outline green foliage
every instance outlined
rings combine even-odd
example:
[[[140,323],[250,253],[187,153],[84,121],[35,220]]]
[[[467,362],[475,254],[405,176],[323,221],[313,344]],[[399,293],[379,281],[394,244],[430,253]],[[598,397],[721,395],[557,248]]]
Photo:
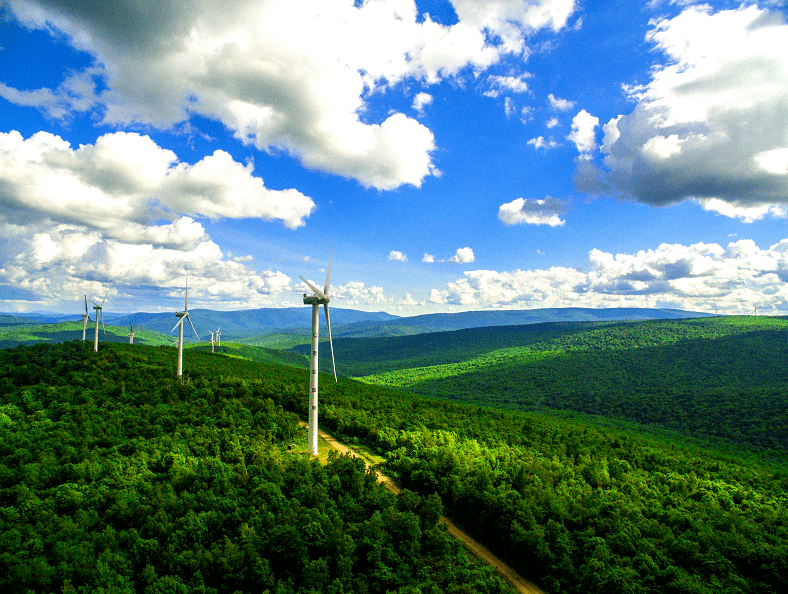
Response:
[[[184,352],[184,382],[173,379],[174,349],[104,343],[97,354],[80,342],[0,350],[0,592],[186,592],[306,592],[458,592],[467,586],[478,592],[501,593],[506,589],[489,568],[470,562],[461,546],[436,524],[441,499],[405,491],[400,497],[388,493],[358,459],[331,455],[326,466],[286,451],[285,445],[299,436],[298,416],[282,407],[294,408],[306,391],[307,374],[287,367],[269,367],[243,360],[190,351]]]
[[[322,419],[347,439],[360,439],[387,457],[387,472],[396,474],[405,486],[425,496],[437,492],[448,515],[521,572],[553,594],[564,592],[688,592],[707,593],[780,592],[788,590],[788,471],[782,467],[626,432],[596,428],[584,423],[513,411],[495,410],[382,391],[371,385],[366,389],[342,382],[323,391]]]
[[[83,321],[76,322],[63,322],[55,324],[19,324],[0,327],[0,348],[13,348],[20,344],[29,346],[43,342],[48,343],[61,343],[69,340],[82,341]],[[156,346],[171,344],[171,337],[146,328],[136,327],[134,340],[135,344]],[[99,343],[109,342],[128,343],[129,339],[129,327],[120,327],[107,324],[99,330]],[[85,333],[86,343],[92,345],[95,334],[95,322],[89,321]]]
[[[569,323],[469,330],[385,342],[356,354],[342,352],[337,341],[337,359],[351,355],[350,369],[368,370],[391,344],[392,359],[386,364],[391,370],[362,378],[370,383],[405,388],[423,394],[476,403],[523,410],[554,409],[569,410],[666,428],[691,436],[725,440],[745,447],[785,452],[788,448],[788,369],[782,363],[788,356],[788,320],[780,318],[723,317],[701,319],[605,324]],[[429,367],[416,364],[436,360]]]

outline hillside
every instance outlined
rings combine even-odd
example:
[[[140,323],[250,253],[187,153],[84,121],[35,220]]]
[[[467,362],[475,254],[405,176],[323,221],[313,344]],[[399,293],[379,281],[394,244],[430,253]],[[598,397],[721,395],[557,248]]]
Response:
[[[747,447],[788,450],[788,371],[783,363],[788,357],[788,319],[749,316],[663,321],[545,324],[467,330],[396,338],[359,340],[339,339],[334,344],[338,370],[342,375],[363,376],[364,381],[450,399],[524,410],[544,408],[569,410],[662,427],[697,437],[719,438]]]
[[[484,567],[474,565],[435,522],[440,510],[549,593],[604,592],[776,593],[788,589],[788,473],[784,467],[618,430],[526,413],[455,404],[346,380],[321,382],[321,423],[346,440],[363,442],[386,460],[386,472],[395,475],[407,490],[395,498],[381,489],[360,463],[336,457],[326,466],[287,453],[285,444],[304,439],[295,414],[305,414],[308,372],[192,350],[184,354],[185,382],[174,381],[170,348],[106,343],[97,354],[79,342],[0,350],[0,588],[9,592],[144,591],[271,592],[503,592],[506,588]]]

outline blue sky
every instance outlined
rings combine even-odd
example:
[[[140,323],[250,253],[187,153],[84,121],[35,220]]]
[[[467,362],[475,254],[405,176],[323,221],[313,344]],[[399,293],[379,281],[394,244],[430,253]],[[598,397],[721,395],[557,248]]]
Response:
[[[332,305],[407,315],[440,311],[550,307],[669,307],[730,313],[784,314],[788,297],[788,29],[785,3],[587,2],[568,0],[370,0],[167,1],[145,4],[114,1],[84,3],[6,0],[0,25],[0,311],[79,311],[82,296],[109,294],[107,311],[166,311],[179,306],[186,269],[190,271],[191,306],[226,309],[300,305],[303,276],[322,284],[333,244]]]

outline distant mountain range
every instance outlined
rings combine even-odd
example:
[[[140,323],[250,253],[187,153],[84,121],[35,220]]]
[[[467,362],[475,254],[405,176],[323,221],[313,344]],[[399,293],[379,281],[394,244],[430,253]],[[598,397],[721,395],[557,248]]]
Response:
[[[430,314],[406,317],[401,317],[383,312],[367,312],[334,307],[331,311],[332,334],[337,337],[375,337],[407,335],[481,327],[520,325],[547,322],[637,320],[656,319],[680,319],[684,317],[709,317],[714,314],[668,309],[636,308],[550,308],[523,310],[504,310]],[[229,341],[270,334],[308,334],[312,321],[306,307],[294,307],[228,311],[200,309],[189,310],[197,330],[204,339],[210,338],[208,332],[221,328],[223,339]],[[122,327],[132,325],[168,334],[177,320],[173,313],[152,313],[114,314],[106,312],[105,323]],[[28,314],[0,313],[0,327],[10,327],[30,324],[57,323],[65,321],[81,321],[79,314],[37,312]],[[327,331],[321,315],[322,335]]]

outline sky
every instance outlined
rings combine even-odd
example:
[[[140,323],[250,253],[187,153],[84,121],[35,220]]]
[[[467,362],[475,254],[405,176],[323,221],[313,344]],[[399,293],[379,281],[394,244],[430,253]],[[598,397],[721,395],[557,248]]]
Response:
[[[107,298],[106,312],[167,311],[180,308],[188,270],[190,306],[226,310],[303,305],[304,277],[322,287],[331,260],[331,306],[404,315],[474,310],[555,307],[652,307],[739,314],[782,315],[788,313],[788,7],[784,1],[750,2],[517,0],[162,0],[157,2],[6,0],[0,3],[0,312],[81,312],[85,298]]]

